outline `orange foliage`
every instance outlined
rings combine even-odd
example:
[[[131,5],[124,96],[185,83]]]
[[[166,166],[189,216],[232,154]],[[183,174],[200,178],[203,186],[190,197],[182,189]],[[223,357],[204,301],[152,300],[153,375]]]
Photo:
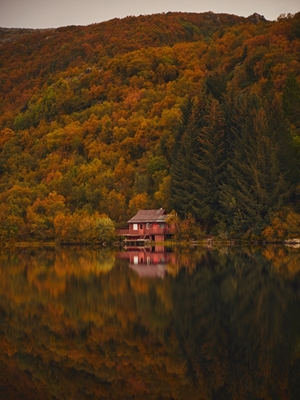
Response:
[[[254,92],[263,100],[266,96],[266,87],[272,87],[272,95],[280,96],[288,75],[292,72],[296,77],[300,77],[299,15],[282,17],[274,22],[239,17],[227,14],[208,13],[173,13],[116,19],[93,25],[27,32],[1,47],[0,64],[1,103],[0,108],[0,169],[1,239],[27,239],[30,231],[31,237],[54,238],[54,218],[61,235],[68,235],[63,220],[73,225],[71,214],[88,211],[92,215],[105,213],[117,223],[124,223],[130,215],[139,208],[152,207],[159,204],[169,209],[170,173],[174,140],[181,117],[180,108],[186,95],[194,97],[203,91],[209,74],[222,76],[225,82],[239,89]],[[150,183],[144,193],[134,193],[135,173],[153,157],[163,157],[166,166],[163,173],[148,173],[147,178]],[[56,192],[56,205],[51,212],[50,199]],[[11,190],[18,187],[19,199]],[[63,206],[58,197],[63,196]],[[10,216],[5,221],[5,212]]]

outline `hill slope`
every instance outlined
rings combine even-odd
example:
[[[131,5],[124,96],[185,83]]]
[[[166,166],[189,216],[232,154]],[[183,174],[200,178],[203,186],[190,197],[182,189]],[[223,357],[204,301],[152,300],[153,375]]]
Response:
[[[202,225],[211,229],[221,221],[213,215],[219,212],[223,224],[234,225],[228,216],[229,211],[221,207],[222,199],[218,197],[207,215],[207,204],[183,203],[180,198],[203,198],[211,196],[205,183],[194,182],[193,187],[186,189],[177,197],[173,189],[176,185],[175,169],[184,164],[183,155],[178,158],[178,149],[185,140],[178,139],[187,128],[188,123],[181,123],[187,97],[192,100],[191,112],[198,121],[208,121],[214,98],[226,123],[219,134],[219,141],[223,143],[225,161],[221,166],[222,178],[217,186],[230,195],[230,167],[227,161],[240,151],[235,143],[238,133],[233,131],[232,113],[238,113],[238,105],[232,100],[247,96],[248,101],[256,102],[255,113],[265,111],[269,131],[273,129],[269,110],[279,107],[275,115],[281,115],[284,125],[281,129],[287,139],[282,145],[290,148],[286,157],[291,161],[289,168],[282,168],[286,161],[277,154],[271,164],[279,165],[274,174],[282,174],[286,189],[280,189],[285,200],[279,204],[268,206],[267,198],[265,207],[275,211],[286,205],[297,211],[299,127],[299,94],[297,90],[300,73],[300,14],[273,22],[268,22],[256,15],[246,18],[223,14],[168,13],[164,14],[117,19],[84,27],[72,26],[51,30],[33,32],[1,47],[0,64],[1,103],[0,108],[0,190],[2,238],[51,238],[68,234],[58,229],[59,222],[71,217],[76,221],[97,213],[107,215],[118,224],[122,224],[139,208],[153,207],[176,208],[183,215],[190,211]],[[263,221],[260,230],[270,222],[271,215],[265,211],[259,214]],[[199,148],[201,122],[195,135],[197,154],[201,153],[203,146]],[[197,108],[195,104],[200,104],[199,96],[206,98],[204,107]],[[253,229],[248,223],[239,229],[243,232]],[[272,144],[279,143],[275,136],[267,135]],[[191,167],[184,172],[190,177],[195,173]],[[205,108],[206,115],[200,115]],[[236,214],[242,206],[235,209]]]

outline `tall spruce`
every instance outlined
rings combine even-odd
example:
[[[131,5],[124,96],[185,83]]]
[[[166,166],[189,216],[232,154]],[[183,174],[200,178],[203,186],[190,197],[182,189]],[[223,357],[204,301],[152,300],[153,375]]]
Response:
[[[295,148],[295,144],[297,135],[289,128],[289,124],[286,118],[279,98],[275,96],[273,99],[266,104],[266,108],[268,111],[268,115],[269,131],[273,141],[278,144],[279,154],[279,160],[281,167],[281,169],[292,188],[299,183],[300,171],[299,159],[297,161],[297,149]],[[299,122],[300,120],[300,114],[299,116]]]
[[[285,115],[292,126],[292,128],[299,132],[300,128],[300,86],[294,74],[291,74],[287,77],[282,95],[282,100],[283,110]]]
[[[192,201],[194,190],[192,179],[192,173],[195,166],[195,162],[197,151],[197,127],[195,123],[194,111],[195,107],[194,101],[187,97],[182,107],[182,116],[181,123],[175,138],[173,157],[173,162],[171,170],[171,190],[170,201],[171,207],[177,211],[182,216],[193,212]]]
[[[233,153],[227,168],[227,178],[222,185],[221,202],[225,210],[227,221],[234,233],[242,235],[248,232],[259,233],[269,221],[270,214],[281,206],[289,193],[289,188],[286,182],[279,160],[279,154],[280,150],[277,143],[273,139],[271,134],[267,116],[258,99],[252,95],[241,93],[236,99],[234,110],[234,123],[231,129],[231,137],[234,137]]]
[[[225,120],[223,112],[218,101],[210,96],[206,101],[202,101],[202,107],[198,115],[198,129],[197,133],[198,147],[196,167],[193,173],[193,182],[195,190],[192,203],[194,212],[198,220],[202,223],[206,230],[210,229],[215,224],[215,216],[220,212],[220,185],[223,177],[225,162],[224,132]]]

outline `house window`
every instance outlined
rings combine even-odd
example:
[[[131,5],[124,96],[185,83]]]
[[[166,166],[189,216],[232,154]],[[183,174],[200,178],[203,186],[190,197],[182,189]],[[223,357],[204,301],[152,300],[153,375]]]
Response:
[[[134,255],[133,260],[134,265],[138,265],[139,264],[139,260],[138,256],[135,256]]]
[[[138,224],[133,224],[133,230],[138,230]]]
[[[146,229],[149,229],[150,228],[150,224],[148,223],[146,223]]]
[[[144,228],[143,227],[142,223],[141,225],[140,223],[140,229]]]

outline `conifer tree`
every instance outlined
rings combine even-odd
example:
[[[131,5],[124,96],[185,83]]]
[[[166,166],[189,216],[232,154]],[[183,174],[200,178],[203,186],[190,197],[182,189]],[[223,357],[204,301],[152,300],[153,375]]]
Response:
[[[300,127],[300,86],[294,74],[290,74],[287,78],[285,84],[282,96],[282,101],[284,113],[292,126],[297,131]]]
[[[196,168],[193,174],[193,179],[195,190],[194,194],[193,209],[197,219],[203,223],[207,228],[214,223],[214,216],[219,212],[220,206],[219,200],[220,194],[220,184],[224,173],[225,159],[224,136],[224,129],[225,121],[223,113],[217,100],[210,97],[206,103],[205,114],[198,123],[199,129],[197,135],[199,149],[197,155],[197,163]]]
[[[188,97],[184,102],[182,108],[182,117],[180,126],[176,135],[173,153],[173,162],[171,170],[171,188],[170,201],[171,207],[177,211],[181,215],[183,215],[193,211],[190,198],[194,191],[192,183],[192,172],[194,168],[197,148],[197,135],[196,126],[194,122],[193,111],[195,107],[193,101]]]
[[[187,96],[184,100],[180,110],[181,112],[181,118],[179,126],[177,131],[175,134],[175,142],[173,148],[173,159],[176,159],[180,144],[181,139],[186,129],[189,124],[191,116],[193,111],[194,105],[194,100],[189,96]]]
[[[275,143],[277,143],[279,151],[278,155],[281,169],[292,188],[299,183],[299,170],[300,166],[297,157],[294,141],[295,136],[293,132],[289,129],[287,120],[284,116],[284,111],[278,96],[275,97],[266,105],[268,121],[270,136]]]
[[[243,94],[237,101],[235,123],[233,130],[235,135],[235,140],[233,150],[233,156],[228,166],[227,181],[222,186],[221,201],[227,214],[227,220],[232,227],[234,232],[241,234],[248,232],[259,233],[267,224],[271,213],[280,207],[289,194],[289,189],[280,166],[278,144],[272,140],[267,116],[265,111],[254,96]]]

